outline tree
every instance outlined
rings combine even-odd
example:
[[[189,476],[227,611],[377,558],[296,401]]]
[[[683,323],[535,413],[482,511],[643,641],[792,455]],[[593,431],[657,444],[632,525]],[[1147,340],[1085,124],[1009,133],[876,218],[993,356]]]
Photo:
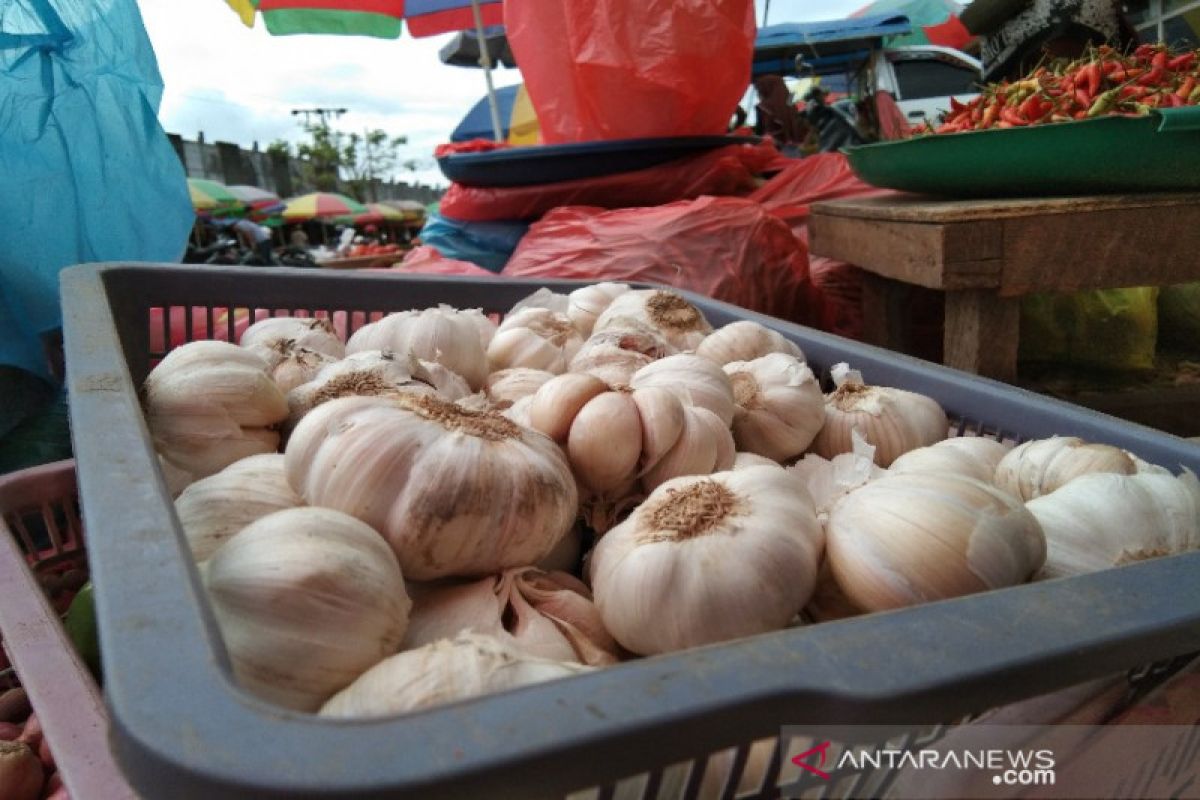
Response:
[[[362,202],[377,201],[376,189],[378,181],[390,178],[400,163],[399,148],[408,142],[405,136],[392,137],[382,129],[366,130],[362,136],[356,133],[350,134],[343,165],[349,175],[348,183],[351,192]]]
[[[305,131],[310,137],[310,141],[298,143],[295,152],[302,162],[301,170],[306,182],[319,191],[333,192],[338,190],[340,169],[349,159],[349,147],[343,148],[340,142],[340,134],[334,131],[323,120],[319,123],[305,124]]]

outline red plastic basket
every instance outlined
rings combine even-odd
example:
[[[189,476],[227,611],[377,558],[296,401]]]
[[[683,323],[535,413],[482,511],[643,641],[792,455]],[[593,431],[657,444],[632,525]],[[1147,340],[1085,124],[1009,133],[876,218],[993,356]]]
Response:
[[[53,752],[58,771],[71,797],[116,800],[138,797],[122,777],[109,748],[107,714],[95,682],[73,648],[37,577],[86,564],[83,530],[78,507],[74,461],[63,461],[0,476],[0,585],[5,588],[0,610],[0,643],[26,691]]]

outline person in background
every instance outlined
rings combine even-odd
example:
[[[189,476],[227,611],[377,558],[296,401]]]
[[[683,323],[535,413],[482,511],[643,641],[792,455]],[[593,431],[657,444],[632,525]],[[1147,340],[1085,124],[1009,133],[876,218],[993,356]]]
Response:
[[[307,250],[309,247],[309,238],[306,232],[301,228],[297,227],[290,233],[289,242],[290,247],[296,250]]]
[[[1033,70],[1045,58],[1078,58],[1091,45],[1109,44],[1123,50],[1137,42],[1137,35],[1125,18],[1119,0],[974,0],[960,15],[961,22],[973,34],[981,37],[981,59],[983,63],[983,81],[1016,80]]]
[[[264,265],[271,265],[275,264],[271,244],[271,230],[248,219],[243,218],[234,223],[232,227],[244,247],[254,252]]]

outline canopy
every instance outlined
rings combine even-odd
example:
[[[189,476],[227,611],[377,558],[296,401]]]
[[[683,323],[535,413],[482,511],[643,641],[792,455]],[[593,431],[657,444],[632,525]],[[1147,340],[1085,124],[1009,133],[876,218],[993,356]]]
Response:
[[[885,37],[908,34],[913,29],[908,18],[902,14],[883,14],[856,18],[804,23],[784,23],[760,28],[756,37],[753,64],[753,74],[791,74],[795,72],[795,58],[800,55],[815,74],[844,70],[847,64],[864,59],[872,48],[881,46]]]
[[[317,192],[301,196],[287,201],[282,217],[287,222],[296,222],[322,218],[333,219],[344,217],[354,217],[368,213],[368,209],[356,200],[341,194]]]
[[[479,67],[482,53],[480,45],[481,39],[478,32],[473,30],[459,31],[446,45],[439,49],[439,59],[448,66]],[[507,40],[503,26],[492,26],[484,29],[482,41],[486,45],[490,58],[497,64],[514,69],[517,65]]]
[[[963,7],[954,0],[878,0],[854,12],[853,18],[865,18],[885,14],[903,14],[912,22],[912,30],[905,34],[889,35],[884,44],[888,47],[897,47],[929,44],[961,49],[967,45],[973,37],[959,19]]]
[[[539,136],[538,120],[523,83],[495,90],[495,98],[501,122],[501,134],[507,143],[514,146],[536,144]],[[468,141],[472,139],[493,137],[488,97],[484,97],[475,103],[451,134],[450,138],[452,142]]]
[[[239,213],[245,209],[241,200],[231,192],[229,188],[219,182],[205,179],[187,178],[187,184],[193,208],[196,212],[216,215],[234,213]]]

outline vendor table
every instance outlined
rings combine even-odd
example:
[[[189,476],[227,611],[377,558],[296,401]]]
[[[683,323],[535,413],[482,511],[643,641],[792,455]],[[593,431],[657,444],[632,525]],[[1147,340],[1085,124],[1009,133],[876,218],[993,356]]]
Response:
[[[864,336],[874,344],[905,351],[907,296],[913,285],[945,292],[944,362],[952,367],[1010,382],[1016,378],[1020,295],[1037,292],[1066,292],[1088,289],[1167,285],[1200,280],[1200,194],[1171,194],[990,200],[943,200],[903,193],[814,204],[809,228],[811,253],[848,262],[867,271],[863,294]]]
[[[319,267],[327,269],[361,269],[376,268],[385,269],[402,260],[407,252],[399,251],[393,253],[334,259],[316,262]]]

